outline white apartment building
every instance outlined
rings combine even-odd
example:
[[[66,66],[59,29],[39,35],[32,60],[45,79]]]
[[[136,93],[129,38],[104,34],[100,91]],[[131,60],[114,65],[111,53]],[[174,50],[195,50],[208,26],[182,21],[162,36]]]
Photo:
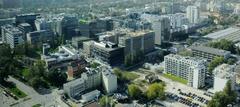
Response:
[[[190,23],[197,24],[199,22],[200,18],[200,14],[199,10],[197,6],[188,6],[186,12],[187,17]]]
[[[107,93],[111,93],[117,90],[117,78],[112,72],[109,68],[105,67],[100,67],[96,69],[92,69],[88,68],[86,73],[85,71],[81,76],[81,78],[74,80],[64,84],[64,92],[66,93],[72,98],[78,97],[84,94],[86,90],[94,90],[102,85],[103,85],[103,87]]]
[[[103,87],[104,87],[106,92],[109,93],[111,93],[117,90],[117,83],[116,85],[117,81],[117,76],[113,74],[114,73],[108,70],[104,70],[102,73],[102,77]]]
[[[2,41],[7,44],[9,44],[11,48],[15,48],[18,44],[20,44],[24,43],[23,36],[24,36],[23,32],[18,29],[19,28],[12,26],[14,25],[6,25],[1,27],[2,37]]]
[[[206,60],[202,59],[200,59],[192,57],[185,57],[178,55],[171,54],[164,57],[165,64],[164,73],[166,73],[174,75],[184,79],[188,81],[188,85],[195,88],[199,88],[204,86],[205,85],[205,81],[206,65]]]
[[[223,64],[221,65],[220,65],[213,70],[214,78],[214,83],[213,90],[214,92],[223,91],[223,90],[225,87],[227,82],[230,80],[232,85],[232,88],[233,90],[236,82],[236,73],[234,71],[235,66],[233,65]]]

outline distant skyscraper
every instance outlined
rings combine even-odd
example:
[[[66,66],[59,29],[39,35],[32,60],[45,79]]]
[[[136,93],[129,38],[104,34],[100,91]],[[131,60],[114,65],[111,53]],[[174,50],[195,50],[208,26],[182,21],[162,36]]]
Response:
[[[160,45],[162,44],[162,41],[168,41],[170,36],[170,20],[166,17],[161,17],[159,20],[155,21],[152,23],[152,27],[155,33],[155,44]]]
[[[200,18],[200,14],[199,10],[197,6],[188,6],[187,8],[186,15],[187,13],[187,17],[190,23],[194,23],[194,24],[198,23]]]

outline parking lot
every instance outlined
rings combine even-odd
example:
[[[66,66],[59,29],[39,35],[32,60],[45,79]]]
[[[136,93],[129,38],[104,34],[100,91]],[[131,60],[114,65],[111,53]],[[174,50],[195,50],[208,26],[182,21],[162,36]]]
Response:
[[[160,75],[158,75],[160,79],[164,81],[167,85],[166,86],[166,92],[169,93],[168,97],[170,97],[170,100],[174,100],[176,102],[172,102],[179,106],[194,107],[202,106],[206,106],[206,105],[211,99],[211,97],[210,97],[205,94],[203,94],[207,92],[205,91],[193,88],[188,86],[171,80],[164,77]]]
[[[16,100],[4,92],[2,88],[0,88],[0,105],[4,107],[8,107],[16,101]]]

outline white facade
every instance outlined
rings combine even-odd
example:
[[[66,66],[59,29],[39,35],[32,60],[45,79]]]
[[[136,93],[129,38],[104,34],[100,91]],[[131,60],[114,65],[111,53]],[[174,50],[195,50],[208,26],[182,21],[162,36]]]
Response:
[[[35,20],[35,25],[37,30],[51,30],[52,21],[49,21],[44,18],[39,18]]]
[[[184,56],[170,54],[170,55],[165,56],[164,59],[165,65],[164,69],[164,73],[168,73],[182,78],[188,81],[188,85],[195,88],[199,88],[204,86],[205,85],[205,81],[206,65],[206,60],[190,57],[182,57]]]
[[[233,65],[223,64],[221,65],[220,65],[213,70],[214,78],[214,84],[213,88],[214,88],[213,90],[214,92],[223,91],[223,90],[225,87],[227,82],[230,80],[232,85],[232,89],[234,89],[235,84],[236,80],[236,76],[234,70],[235,66]]]
[[[98,98],[100,96],[101,92],[97,90],[93,90],[95,91],[92,91],[81,96],[82,100],[81,98],[82,101],[80,102],[86,103],[84,102],[88,102],[95,99],[96,98]]]
[[[74,80],[70,82],[64,84],[64,92],[68,94],[71,97],[75,97],[84,94],[83,92],[86,90],[93,90],[103,85],[104,88],[107,93],[111,93],[117,90],[117,78],[112,72],[110,69],[104,67],[100,67],[96,69],[93,69],[87,68],[87,72],[84,72],[81,76],[81,78]],[[89,99],[91,99],[91,95],[87,94],[87,95],[82,96],[83,100],[86,101]]]
[[[66,83],[63,85],[64,89],[64,92],[68,94],[70,96],[68,97],[73,97],[77,96],[83,92],[83,90],[84,92],[86,88],[85,85],[85,81],[81,78],[74,80],[70,82]]]
[[[103,83],[103,87],[104,87],[106,92],[109,93],[115,92],[117,89],[117,76],[113,74],[114,73],[108,70],[106,70],[102,72]]]
[[[6,26],[2,26],[2,31],[1,29],[2,33],[2,41],[7,44],[9,44],[11,48],[15,48],[16,46],[16,45],[24,43],[23,37],[24,35],[25,34],[18,29],[18,28],[11,25],[4,25]]]
[[[197,24],[199,22],[200,18],[200,14],[199,10],[197,6],[188,6],[186,11],[187,17],[190,23]]]

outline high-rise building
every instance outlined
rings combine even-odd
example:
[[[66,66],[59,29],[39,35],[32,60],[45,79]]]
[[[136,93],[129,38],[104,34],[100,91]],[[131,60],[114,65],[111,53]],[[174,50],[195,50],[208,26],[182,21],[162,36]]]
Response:
[[[188,83],[187,84],[192,87],[197,88],[203,87],[205,84],[205,80],[206,66],[206,62],[205,60],[192,57],[182,57],[184,56],[170,54],[170,55],[165,56],[164,59],[165,64],[164,73],[170,74],[176,76],[177,76],[184,79],[188,81]]]
[[[53,41],[54,37],[54,33],[52,31],[44,30],[39,30],[41,31],[36,31],[27,33],[27,41],[31,44],[35,45],[39,43],[47,43],[48,42],[49,43]]]
[[[89,23],[90,29],[90,37],[93,38],[97,38],[96,35],[97,33],[101,33],[106,31],[110,31],[113,30],[113,21],[112,19],[107,17],[108,18],[100,18],[93,21]]]
[[[30,24],[26,23],[22,23],[18,25],[18,27],[24,34],[24,35],[23,39],[26,40],[27,38],[27,33],[34,31],[33,30],[33,29]]]
[[[30,24],[34,31],[35,30],[36,30],[35,24],[35,20],[38,18],[36,17],[40,15],[38,14],[20,14],[22,15],[18,15],[14,18],[16,18],[16,24],[18,25],[22,23],[26,23]]]
[[[152,29],[154,30],[155,34],[155,39],[154,43],[157,45],[161,45],[163,41],[168,41],[170,37],[170,28],[171,30],[170,24],[170,20],[166,17],[161,17],[160,19],[153,22],[152,25]]]
[[[1,27],[2,35],[2,41],[7,44],[9,44],[11,48],[15,48],[16,46],[16,45],[24,43],[24,39],[23,38],[24,34],[23,32],[19,30],[20,29],[11,25],[6,25]]]
[[[200,12],[197,6],[188,6],[186,12],[187,17],[190,23],[196,24],[199,23],[200,19]]]
[[[124,54],[125,56],[131,54],[135,54],[141,51],[145,54],[150,52],[154,51],[155,47],[154,46],[154,36],[155,36],[153,31],[127,31],[125,35],[119,37],[119,45],[126,47],[124,49]]]
[[[90,48],[91,54],[91,56],[95,58],[95,59],[99,59],[99,60],[104,62],[112,66],[113,65],[119,65],[123,63],[124,59],[124,47],[120,46],[117,45],[117,44],[109,42],[103,42],[97,43],[99,42],[93,42],[92,46],[91,44],[91,50]]]
[[[47,20],[44,18],[37,18],[35,21],[36,30],[51,30],[52,21]]]
[[[114,73],[109,70],[103,70],[102,75],[103,86],[106,92],[108,93],[112,93],[117,90],[117,86],[118,87],[116,83],[117,83],[117,77]]]

